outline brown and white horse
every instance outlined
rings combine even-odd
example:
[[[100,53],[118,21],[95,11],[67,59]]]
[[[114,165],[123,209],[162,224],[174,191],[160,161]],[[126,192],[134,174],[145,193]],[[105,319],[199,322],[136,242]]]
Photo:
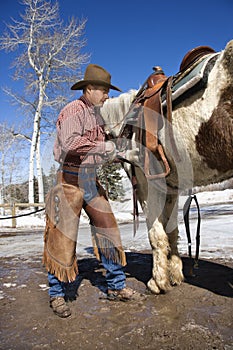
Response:
[[[178,198],[180,191],[194,187],[218,182],[233,177],[233,40],[228,43],[223,51],[212,55],[216,56],[207,77],[206,86],[192,91],[186,98],[179,98],[177,103],[173,100],[172,121],[173,140],[175,144],[175,151],[167,132],[166,123],[169,123],[164,119],[165,126],[158,131],[158,137],[170,166],[170,173],[165,177],[154,179],[147,179],[140,158],[141,147],[133,136],[128,145],[127,155],[128,159],[134,162],[137,181],[137,197],[146,216],[147,220],[148,233],[153,255],[153,263],[152,276],[148,283],[148,287],[154,295],[167,291],[174,285],[179,285],[183,280],[182,262],[178,252],[177,244],[178,238]],[[106,124],[107,131],[119,141],[121,134],[122,126],[125,122],[125,116],[131,104],[137,93],[136,89],[107,100],[101,111]],[[152,153],[150,159],[151,168],[159,169],[160,161]],[[131,176],[130,169],[126,163],[125,168],[130,178]],[[138,154],[135,150],[139,150]]]

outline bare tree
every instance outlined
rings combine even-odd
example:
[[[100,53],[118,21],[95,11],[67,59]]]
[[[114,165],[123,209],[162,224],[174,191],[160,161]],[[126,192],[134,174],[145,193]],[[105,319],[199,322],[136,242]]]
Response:
[[[13,174],[15,170],[19,165],[20,159],[19,151],[21,150],[21,140],[17,139],[16,141],[16,137],[13,133],[12,130],[5,122],[0,125],[0,132],[1,136],[0,141],[0,183],[1,181],[0,190],[0,204],[4,204],[6,201],[5,190],[6,186],[12,183],[13,179]],[[4,214],[4,208],[0,213]],[[18,156],[16,156],[18,150]]]
[[[40,155],[40,144],[41,136],[45,129],[52,126],[46,117],[50,110],[57,111],[66,101],[64,90],[66,88],[77,79],[81,78],[81,65],[86,63],[89,59],[89,54],[81,53],[87,42],[83,39],[83,32],[85,28],[86,20],[84,19],[78,21],[72,18],[66,26],[59,16],[59,7],[57,1],[41,0],[23,0],[21,4],[25,5],[25,13],[20,15],[21,20],[12,19],[13,24],[8,24],[6,30],[0,40],[0,49],[8,51],[17,51],[18,55],[14,62],[14,80],[23,80],[25,86],[23,95],[12,91],[8,88],[4,91],[9,95],[23,108],[30,112],[31,118],[31,135],[29,169],[29,203],[34,203],[34,178],[35,158],[39,187],[39,201],[44,202],[44,196]]]

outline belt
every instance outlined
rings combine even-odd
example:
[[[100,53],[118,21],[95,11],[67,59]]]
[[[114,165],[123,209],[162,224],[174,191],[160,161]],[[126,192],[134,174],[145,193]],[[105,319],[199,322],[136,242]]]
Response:
[[[57,170],[60,172],[66,173],[74,175],[78,175],[80,172],[85,173],[87,174],[92,173],[92,174],[96,172],[96,168],[94,167],[76,167],[66,166],[62,166]]]

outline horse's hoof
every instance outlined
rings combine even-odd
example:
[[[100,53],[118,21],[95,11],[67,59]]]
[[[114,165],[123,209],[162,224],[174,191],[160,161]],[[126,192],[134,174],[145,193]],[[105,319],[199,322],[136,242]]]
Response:
[[[161,293],[161,291],[156,284],[154,280],[154,279],[151,278],[147,284],[147,288],[151,291],[152,294],[156,294],[157,295]]]

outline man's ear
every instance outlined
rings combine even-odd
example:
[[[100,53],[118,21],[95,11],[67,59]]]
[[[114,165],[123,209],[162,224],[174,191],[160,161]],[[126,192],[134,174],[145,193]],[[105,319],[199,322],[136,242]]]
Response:
[[[83,92],[84,90],[84,93],[87,93],[91,91],[92,88],[93,90],[93,86],[90,84],[89,84],[84,88]]]

